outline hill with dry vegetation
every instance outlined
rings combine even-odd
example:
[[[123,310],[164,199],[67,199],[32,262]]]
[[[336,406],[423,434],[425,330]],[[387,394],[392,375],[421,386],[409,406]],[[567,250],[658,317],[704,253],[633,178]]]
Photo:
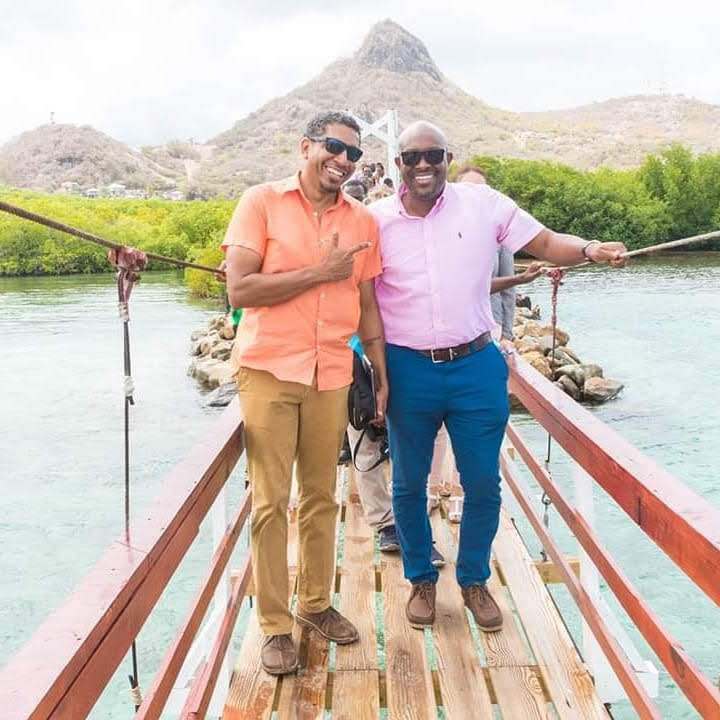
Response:
[[[720,151],[720,107],[680,96],[639,96],[614,99],[572,109],[538,113],[515,113],[492,107],[462,90],[442,73],[421,41],[388,19],[374,26],[354,56],[335,61],[308,83],[264,105],[203,146],[172,143],[138,152],[89,128],[56,125],[41,127],[0,148],[0,184],[57,190],[64,180],[97,184],[118,181],[131,186],[156,187],[164,183],[194,195],[236,195],[249,185],[288,174],[297,166],[297,143],[306,121],[321,108],[348,109],[369,122],[378,119],[391,107],[397,110],[400,128],[419,118],[431,120],[445,129],[458,160],[478,154],[561,162],[579,168],[636,166],[650,153],[679,142],[698,153]],[[386,153],[378,141],[370,138],[364,143],[369,158],[383,159]]]

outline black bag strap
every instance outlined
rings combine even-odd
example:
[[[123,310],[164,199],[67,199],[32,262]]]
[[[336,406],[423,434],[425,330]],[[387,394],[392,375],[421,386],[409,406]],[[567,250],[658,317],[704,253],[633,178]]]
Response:
[[[366,429],[363,429],[358,437],[352,452],[353,466],[360,472],[370,472],[386,461],[387,458],[381,454],[378,460],[375,461],[370,467],[363,469],[358,466],[356,460],[356,456],[362,441],[366,435]]]

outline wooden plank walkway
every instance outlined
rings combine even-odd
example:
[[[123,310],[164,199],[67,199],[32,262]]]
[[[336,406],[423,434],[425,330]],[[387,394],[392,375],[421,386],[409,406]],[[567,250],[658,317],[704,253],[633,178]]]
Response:
[[[494,550],[494,573],[489,585],[505,616],[503,631],[491,634],[478,631],[464,606],[455,578],[456,526],[447,524],[438,511],[432,517],[434,537],[448,561],[438,581],[436,621],[432,629],[422,632],[409,627],[404,615],[409,586],[403,576],[400,554],[378,554],[372,530],[365,523],[351,470],[342,469],[337,477],[346,481],[337,498],[344,499],[338,523],[338,541],[342,548],[336,574],[335,605],[359,627],[360,642],[343,648],[327,643],[315,633],[296,627],[294,637],[298,646],[301,666],[297,676],[271,677],[260,668],[259,656],[262,636],[253,610],[234,670],[222,720],[292,719],[377,720],[385,708],[388,720],[465,720],[500,717],[505,720],[608,718],[590,677],[543,582],[543,578],[509,517],[503,512]],[[289,538],[293,560],[298,531],[293,521]],[[293,592],[295,567],[290,570]]]

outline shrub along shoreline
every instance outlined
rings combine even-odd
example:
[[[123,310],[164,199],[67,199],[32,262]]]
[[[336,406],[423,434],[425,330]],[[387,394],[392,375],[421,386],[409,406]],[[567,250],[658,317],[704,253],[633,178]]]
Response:
[[[628,170],[600,169],[586,172],[551,162],[476,156],[469,163],[484,167],[491,185],[514,199],[517,203],[553,229],[595,239],[623,241],[631,250],[720,228],[720,154],[696,155],[683,146],[675,145],[657,154],[649,156],[639,168]],[[0,199],[117,242],[166,255],[215,267],[223,256],[218,248],[236,202],[230,199],[200,200],[177,202],[154,199],[90,199],[65,195],[52,195],[0,187]],[[0,212],[0,276],[45,275],[109,272],[105,249]],[[222,295],[222,286],[208,273],[186,270],[186,279],[192,292],[205,296]],[[693,246],[693,250],[720,250],[718,240]],[[162,269],[162,265],[150,263],[150,269]]]

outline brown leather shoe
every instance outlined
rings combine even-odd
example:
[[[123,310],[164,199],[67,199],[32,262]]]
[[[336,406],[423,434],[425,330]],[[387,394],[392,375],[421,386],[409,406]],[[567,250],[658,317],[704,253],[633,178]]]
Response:
[[[315,630],[328,640],[335,642],[340,645],[352,643],[359,639],[359,634],[354,625],[331,606],[324,611],[317,613],[310,613],[298,609],[296,613],[296,619],[299,624]]]
[[[290,634],[285,634],[281,635],[270,635],[265,638],[261,652],[261,659],[262,665],[266,672],[273,675],[282,675],[292,673],[296,671],[298,667],[298,657]]]
[[[428,582],[421,582],[412,586],[412,590],[406,606],[406,616],[411,626],[418,629],[423,629],[432,625],[435,618],[435,605],[436,587],[434,583]]]
[[[485,586],[480,584],[476,584],[466,588],[461,588],[462,594],[465,604],[470,610],[479,628],[487,632],[494,632],[498,631],[502,628],[503,620],[502,614],[498,606]]]

